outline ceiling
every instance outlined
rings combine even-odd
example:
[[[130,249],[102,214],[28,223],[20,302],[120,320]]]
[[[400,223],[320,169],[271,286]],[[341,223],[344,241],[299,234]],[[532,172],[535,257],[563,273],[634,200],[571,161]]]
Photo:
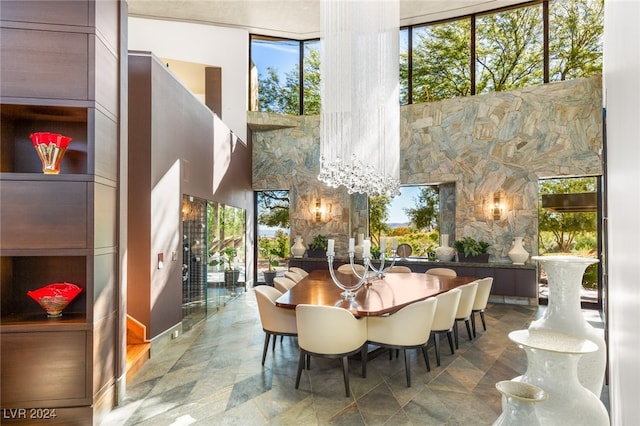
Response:
[[[129,16],[169,20],[173,20],[245,29],[254,34],[302,40],[320,37],[320,0],[128,0]],[[424,23],[481,12],[526,2],[525,0],[400,0],[400,26]]]

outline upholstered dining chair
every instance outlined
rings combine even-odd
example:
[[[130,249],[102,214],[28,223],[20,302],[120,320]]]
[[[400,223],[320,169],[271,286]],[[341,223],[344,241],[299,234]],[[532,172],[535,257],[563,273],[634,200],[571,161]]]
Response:
[[[484,313],[488,303],[493,282],[493,277],[488,277],[478,280],[478,286],[471,313],[471,321],[474,339],[476,336],[476,329],[475,314],[479,313],[482,322],[483,328],[486,332],[486,323]]]
[[[303,279],[303,277],[297,273],[292,271],[285,271],[284,273],[284,277],[289,279],[295,282],[296,283]]]
[[[345,264],[341,265],[337,268],[337,272],[344,274],[353,274],[353,270],[351,264]],[[358,274],[362,275],[363,274],[365,269],[363,265],[359,264],[354,264],[354,268]]]
[[[448,340],[452,356],[455,353],[452,335],[452,331],[455,321],[455,317],[460,298],[461,292],[460,288],[455,288],[439,295],[435,297],[437,301],[436,311],[433,320],[431,333],[434,337],[434,344],[436,356],[437,366],[440,366],[440,335],[445,334]]]
[[[432,297],[422,301],[410,304],[388,316],[368,316],[367,333],[367,343],[391,349],[402,350],[404,357],[407,387],[411,387],[411,376],[408,350],[415,348],[422,350],[428,372],[430,368],[426,345],[429,339],[437,302],[436,298]],[[365,351],[363,361],[366,369],[366,353]]]
[[[272,352],[275,352],[276,336],[297,336],[297,330],[296,317],[294,309],[287,309],[276,306],[275,300],[283,294],[275,288],[265,285],[255,287],[256,298],[260,317],[265,336],[262,359],[262,365],[264,365],[270,338],[274,335]]]
[[[427,274],[435,275],[446,276],[456,277],[457,275],[456,271],[452,269],[448,268],[431,268],[426,271]]]
[[[457,350],[459,347],[459,343],[458,322],[464,322],[468,332],[469,340],[473,340],[470,322],[470,317],[478,286],[478,282],[476,281],[457,287],[462,291],[455,318],[454,332],[455,344]]]
[[[387,272],[392,273],[411,273],[412,271],[409,267],[401,265],[394,265],[387,270]]]
[[[284,277],[278,277],[274,278],[274,286],[279,292],[284,293],[290,289],[297,284],[297,283],[288,278]]]
[[[346,396],[350,397],[350,390],[348,372],[348,356],[361,352],[363,357],[367,349],[367,318],[357,319],[347,310],[339,307],[316,305],[301,304],[296,307],[296,313],[300,353],[295,388],[298,390],[302,372],[304,366],[308,367],[310,356],[333,358],[342,358],[342,364]],[[365,376],[365,365],[363,361],[362,375]]]
[[[303,269],[298,267],[289,267],[289,271],[296,273],[302,277],[305,277],[310,274],[309,273]]]

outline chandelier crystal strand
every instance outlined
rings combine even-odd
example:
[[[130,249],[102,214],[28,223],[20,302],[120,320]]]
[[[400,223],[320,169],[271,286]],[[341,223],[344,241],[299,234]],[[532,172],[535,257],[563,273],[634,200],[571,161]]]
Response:
[[[393,197],[399,194],[399,6],[398,0],[355,0],[349,1],[321,0],[321,99],[320,168],[318,179],[333,187],[345,186],[349,193],[360,193],[372,196],[387,194]]]

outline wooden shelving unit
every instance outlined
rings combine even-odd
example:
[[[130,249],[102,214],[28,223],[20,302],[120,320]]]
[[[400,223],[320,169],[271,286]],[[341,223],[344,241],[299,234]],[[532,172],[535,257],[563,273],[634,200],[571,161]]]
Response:
[[[2,126],[0,134],[0,393],[2,409],[37,408],[56,409],[56,416],[46,424],[95,424],[99,412],[110,410],[115,400],[118,303],[118,232],[118,164],[120,125],[121,23],[126,21],[126,2],[85,0],[81,1],[3,1],[0,5],[0,27],[2,42],[0,46],[0,110]],[[39,131],[61,133],[73,139],[61,163],[60,175],[45,175],[28,135]],[[75,283],[84,290],[66,307],[61,318],[49,318],[39,305],[27,296],[27,291],[63,281]],[[2,420],[28,424],[32,418]]]

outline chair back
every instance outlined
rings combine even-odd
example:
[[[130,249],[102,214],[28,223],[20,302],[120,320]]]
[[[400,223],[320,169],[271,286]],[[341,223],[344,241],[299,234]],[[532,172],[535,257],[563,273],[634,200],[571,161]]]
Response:
[[[369,317],[367,331],[369,341],[381,343],[389,345],[406,346],[416,346],[427,342],[431,332],[434,316],[436,311],[437,301],[436,297],[433,297],[411,304],[388,316],[374,317]]]
[[[472,309],[473,311],[477,311],[485,309],[487,305],[491,290],[493,281],[493,277],[487,277],[482,279],[478,280],[477,290]]]
[[[357,319],[347,310],[339,307],[316,305],[301,304],[296,307],[296,312],[299,346],[306,351],[317,354],[334,355],[343,354],[355,351],[365,343],[367,338],[367,318]]]
[[[275,288],[265,285],[255,286],[256,298],[260,317],[263,329],[276,333],[290,333],[295,334],[297,331],[296,317],[294,309],[287,309],[276,306],[275,300],[283,294]]]
[[[343,264],[338,267],[337,272],[344,274],[353,274],[353,270],[351,264]],[[359,264],[354,264],[353,268],[355,269],[357,273],[361,275],[364,273],[365,269],[363,265]]]
[[[456,318],[465,318],[470,316],[477,291],[478,283],[479,282],[475,281],[474,282],[457,287],[461,290],[461,295],[456,314]]]
[[[292,271],[288,271],[284,272],[284,277],[287,278],[296,283],[300,281],[303,277],[297,273],[296,273]]]
[[[455,322],[456,314],[462,291],[458,288],[455,288],[439,295],[435,297],[437,301],[436,311],[434,317],[431,330],[440,331],[450,330]]]
[[[409,267],[401,265],[395,265],[391,267],[390,267],[387,272],[392,273],[411,273],[412,271]]]
[[[275,278],[274,279],[274,287],[282,293],[284,293],[297,284],[297,283],[288,278],[284,277],[277,277]]]
[[[296,273],[302,277],[305,277],[310,274],[309,273],[303,269],[298,267],[289,267],[289,271]]]
[[[426,271],[426,273],[432,275],[447,276],[456,277],[457,275],[456,271],[452,269],[448,268],[431,268]]]

